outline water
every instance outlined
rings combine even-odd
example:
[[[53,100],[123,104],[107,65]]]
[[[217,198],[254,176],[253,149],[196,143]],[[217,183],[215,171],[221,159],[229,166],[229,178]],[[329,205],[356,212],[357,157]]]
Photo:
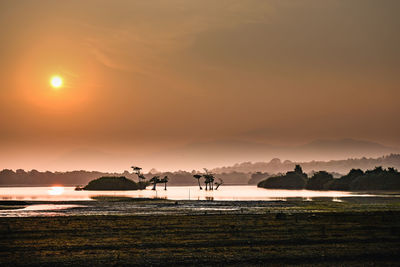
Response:
[[[283,202],[274,200],[286,200],[290,198],[299,198],[306,201],[311,201],[317,198],[325,198],[329,201],[343,202],[348,197],[371,197],[375,195],[362,194],[352,192],[332,191],[286,190],[261,189],[251,185],[237,186],[224,186],[212,191],[199,190],[198,186],[171,186],[165,191],[161,186],[155,191],[150,189],[134,191],[75,191],[73,187],[54,186],[50,187],[0,187],[0,217],[60,216],[91,215],[113,215],[186,214],[216,212],[231,212],[242,213],[244,209],[253,213],[264,212],[272,207],[284,206]],[[142,198],[163,198],[173,200],[175,202],[151,201],[101,201],[105,199],[100,197],[100,201],[94,201],[94,197],[99,196]],[[186,200],[215,200],[213,201],[184,201]],[[26,202],[18,202],[20,200]]]
[[[263,200],[267,201],[278,200],[284,200],[288,198],[299,197],[308,200],[318,197],[325,197],[338,198],[356,196],[370,196],[350,192],[336,191],[289,190],[262,189],[252,185],[228,186],[224,185],[217,190],[211,191],[199,190],[199,186],[174,186],[168,187],[166,191],[161,186],[155,191],[150,189],[133,191],[75,191],[73,187],[64,187],[60,186],[48,187],[0,187],[0,200],[15,200],[38,201],[73,201],[92,200],[92,197],[99,196],[121,196],[141,198],[164,198],[174,200],[233,200],[238,201],[243,200],[247,201],[252,200]]]

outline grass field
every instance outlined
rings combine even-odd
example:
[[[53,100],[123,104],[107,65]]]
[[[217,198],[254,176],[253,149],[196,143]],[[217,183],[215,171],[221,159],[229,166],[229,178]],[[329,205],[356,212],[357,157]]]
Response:
[[[209,265],[356,265],[398,265],[398,255],[400,255],[400,210],[367,210],[335,211],[328,205],[325,211],[323,203],[304,203],[305,211],[292,209],[297,212],[251,213],[180,214],[133,216],[77,216],[10,218],[0,218],[0,265],[8,266],[23,265]],[[308,212],[318,208],[321,212]]]

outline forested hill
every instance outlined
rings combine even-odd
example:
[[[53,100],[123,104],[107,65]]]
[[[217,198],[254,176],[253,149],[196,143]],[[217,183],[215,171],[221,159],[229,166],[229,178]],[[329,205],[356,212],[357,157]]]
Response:
[[[313,171],[324,170],[328,172],[334,172],[343,174],[347,173],[352,169],[359,169],[363,170],[372,169],[377,166],[381,166],[385,168],[392,167],[400,169],[400,154],[392,154],[376,158],[352,158],[344,160],[319,161],[301,162],[293,162],[288,160],[282,161],[277,158],[273,159],[269,162],[245,162],[236,164],[232,166],[222,167],[211,170],[216,173],[242,172],[245,173],[265,172],[272,173],[284,173],[294,169],[295,165],[301,165],[304,171],[308,173]]]
[[[371,170],[363,171],[359,169],[352,169],[348,174],[336,179],[328,172],[324,171],[315,172],[312,177],[308,177],[306,173],[303,172],[300,165],[296,165],[295,170],[288,172],[284,175],[270,177],[258,183],[258,187],[273,189],[299,189],[322,190],[341,190],[345,191],[368,190],[400,190],[400,173],[395,169],[390,167],[385,169],[380,166]]]

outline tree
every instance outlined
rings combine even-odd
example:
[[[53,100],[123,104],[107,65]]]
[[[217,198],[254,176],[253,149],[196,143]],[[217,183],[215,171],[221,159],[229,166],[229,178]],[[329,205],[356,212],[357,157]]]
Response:
[[[139,182],[139,183],[143,182],[141,183],[145,182],[146,178],[143,174],[138,174]]]
[[[138,176],[138,181],[141,182],[141,179],[145,179],[143,175],[141,173],[142,168],[140,167],[135,166],[131,166],[131,169],[132,167],[134,173]]]
[[[131,169],[132,167],[134,173],[138,176],[139,185],[140,189],[145,189],[146,187],[146,178],[141,172],[142,168],[137,166],[131,166]]]
[[[207,168],[203,168],[205,172],[206,173],[202,176],[205,178],[205,184],[206,186],[205,190],[210,189],[208,190],[213,190],[214,178],[215,180],[215,178],[213,174],[209,172]]]
[[[202,188],[200,184],[200,180],[202,176],[203,175],[197,174],[193,175],[194,178],[198,180],[199,189],[202,190]]]
[[[218,182],[215,182],[216,187],[215,190],[218,190],[219,186],[223,184],[223,180],[220,178],[218,178]]]
[[[315,190],[323,190],[328,189],[330,185],[334,180],[333,176],[329,173],[325,171],[321,171],[314,173],[314,174],[307,182],[306,189]]]
[[[369,174],[380,174],[384,172],[384,171],[382,167],[383,166],[379,166],[377,167],[376,167],[372,170],[368,170],[364,173]]]
[[[205,174],[203,176],[205,179],[205,183],[206,187],[205,190],[213,190],[213,183],[215,178],[214,178],[213,174],[209,173]]]
[[[210,178],[210,182],[211,190],[214,190],[214,182],[215,178],[213,174],[209,174],[210,176],[209,180]]]
[[[153,185],[153,186],[152,190],[156,190],[156,184],[160,182],[159,176],[154,176],[154,177],[150,179],[150,183],[154,184]]]
[[[135,173],[141,173],[139,172],[143,169],[141,167],[133,166],[131,166],[131,167]]]
[[[167,190],[167,183],[169,179],[168,180],[168,176],[163,176],[165,177],[161,179],[160,181],[162,184],[163,182],[165,186],[164,190]]]
[[[303,171],[300,165],[296,165],[294,171],[294,172],[299,174],[303,174]]]

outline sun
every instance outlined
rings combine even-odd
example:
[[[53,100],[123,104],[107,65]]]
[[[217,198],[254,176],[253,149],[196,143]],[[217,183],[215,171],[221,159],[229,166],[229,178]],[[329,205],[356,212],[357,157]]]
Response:
[[[51,195],[61,195],[64,191],[64,187],[60,186],[52,186],[54,187],[50,187],[52,188],[48,190],[48,194]]]
[[[58,89],[56,88],[60,88],[63,84],[63,81],[61,77],[59,76],[54,76],[50,79],[50,83],[52,87]]]

